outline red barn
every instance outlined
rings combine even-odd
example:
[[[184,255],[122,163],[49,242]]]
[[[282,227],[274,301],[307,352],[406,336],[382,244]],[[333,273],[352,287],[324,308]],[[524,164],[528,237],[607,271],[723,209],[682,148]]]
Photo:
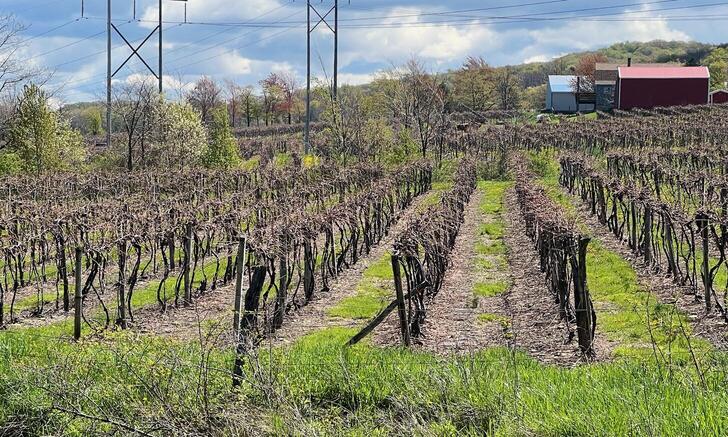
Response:
[[[707,67],[675,67],[663,68],[641,67],[619,67],[617,84],[618,108],[625,110],[635,108],[648,109],[658,107],[694,105],[705,104],[709,103],[710,74]]]
[[[710,102],[714,104],[723,104],[728,103],[728,90],[715,90],[717,91],[713,91],[710,95]]]

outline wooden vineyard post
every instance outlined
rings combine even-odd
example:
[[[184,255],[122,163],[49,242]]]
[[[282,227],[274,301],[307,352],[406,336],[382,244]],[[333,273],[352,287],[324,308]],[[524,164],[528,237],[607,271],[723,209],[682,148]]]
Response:
[[[186,224],[185,246],[185,250],[184,271],[183,275],[184,281],[184,305],[189,306],[192,302],[192,290],[191,278],[192,252],[192,248],[193,228],[191,223]]]
[[[668,214],[664,212],[663,216],[663,220],[665,231],[665,240],[667,248],[668,270],[667,274],[674,274],[677,272],[676,263],[676,259],[674,249],[673,238],[672,223]]]
[[[709,223],[708,216],[704,214],[700,214],[698,217],[698,223],[700,227],[702,242],[702,267],[705,303],[707,312],[710,312],[712,307],[711,296],[711,292],[712,286],[711,282],[709,262],[710,258],[709,249]]]
[[[74,339],[79,341],[81,334],[82,304],[82,258],[83,252],[81,248],[77,247],[75,250],[75,285],[74,308]]]
[[[313,295],[314,291],[314,282],[313,269],[315,265],[315,261],[313,258],[313,252],[310,241],[306,241],[304,245],[304,293],[306,301],[310,301]]]
[[[242,361],[238,358],[241,352],[243,340],[241,334],[241,322],[242,290],[242,285],[247,252],[246,241],[244,238],[239,241],[236,263],[236,271],[235,294],[233,328],[236,347],[236,357],[233,372],[234,377],[233,382],[233,386],[239,386],[242,373]]]
[[[594,315],[591,301],[588,290],[586,264],[587,247],[590,241],[590,238],[581,237],[578,242],[577,260],[574,260],[572,254],[572,261],[574,288],[574,295],[578,340],[581,352],[588,356],[593,353],[592,345],[593,337]]]
[[[630,203],[631,222],[630,225],[630,244],[632,249],[634,253],[638,253],[637,228],[637,220],[636,205],[633,199]]]
[[[652,262],[652,212],[650,206],[646,204],[645,206],[644,219],[644,258],[646,263],[649,264]]]
[[[65,246],[66,242],[62,229],[59,238],[59,253],[58,260],[59,272],[63,285],[63,307],[65,312],[68,312],[70,309],[70,294],[68,276],[67,268],[66,263],[66,250]]]
[[[409,347],[411,343],[409,331],[409,325],[406,308],[404,294],[402,286],[402,281],[400,267],[400,257],[397,255],[392,255],[391,260],[392,265],[398,312],[400,323],[400,327],[403,344]]]
[[[287,295],[287,264],[284,255],[279,261],[279,270],[280,270],[278,291],[276,298],[275,311],[273,321],[273,331],[282,328],[285,312],[285,303]]]
[[[170,233],[168,237],[168,241],[170,258],[170,268],[171,270],[175,270],[176,266],[175,257],[175,238],[174,233]]]
[[[118,244],[119,258],[118,287],[119,285],[118,296],[118,312],[119,318],[117,322],[123,330],[127,328],[126,311],[126,273],[125,275],[127,246],[126,239]]]

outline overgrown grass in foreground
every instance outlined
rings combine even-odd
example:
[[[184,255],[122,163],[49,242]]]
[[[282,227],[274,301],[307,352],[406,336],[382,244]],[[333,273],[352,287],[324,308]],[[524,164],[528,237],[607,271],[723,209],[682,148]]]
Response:
[[[504,349],[492,349],[467,357],[441,357],[400,349],[378,349],[365,344],[348,349],[341,346],[355,331],[336,327],[309,335],[289,348],[265,352],[246,367],[246,378],[237,397],[230,392],[231,354],[152,338],[118,334],[104,342],[74,344],[0,334],[0,419],[5,433],[44,434],[86,434],[116,431],[128,434],[119,424],[160,436],[178,432],[212,435],[251,433],[269,435],[483,435],[512,436],[529,435],[612,436],[635,435],[725,435],[728,431],[728,400],[723,373],[707,372],[702,383],[689,366],[670,369],[647,360],[631,360],[577,367],[572,369],[542,365],[524,355]],[[722,355],[710,355],[713,363],[723,369],[727,364]],[[87,418],[74,417],[64,410],[81,411]]]

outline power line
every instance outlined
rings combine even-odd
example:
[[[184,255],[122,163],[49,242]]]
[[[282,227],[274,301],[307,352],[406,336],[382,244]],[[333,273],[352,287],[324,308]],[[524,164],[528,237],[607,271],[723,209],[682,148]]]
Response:
[[[106,50],[102,50],[82,57],[67,61],[57,65],[52,68],[57,68],[71,64],[106,53]],[[247,32],[239,36],[214,45],[194,53],[192,54],[198,54],[226,43],[236,40],[255,32]],[[105,74],[99,74],[80,81],[69,82],[65,85],[87,83],[95,81],[98,78],[105,77]],[[251,19],[251,21],[255,20],[275,12],[286,6],[282,5],[269,10]],[[168,53],[178,51],[187,47],[198,44],[200,40],[169,50]],[[221,32],[216,32],[202,39],[206,40],[223,33],[227,33],[227,29]],[[171,62],[175,62],[190,56],[192,55],[186,55],[172,60]],[[181,26],[185,23],[179,23],[175,26],[166,30],[168,31]],[[125,44],[119,44],[113,48],[116,49],[127,46]],[[296,15],[293,14],[282,19],[286,19]],[[136,44],[141,41],[141,39],[135,41]],[[128,21],[122,24],[132,23]],[[138,61],[134,63],[138,65]]]
[[[417,18],[431,16],[457,17],[461,14],[509,8],[525,7],[535,5],[561,3],[572,0],[551,0],[513,5],[434,12],[426,12],[407,14],[344,18],[338,20],[342,22],[388,20],[396,18]],[[548,15],[605,10],[627,7],[669,3],[673,3],[682,0],[655,0],[648,2],[636,2],[617,5],[539,12],[532,13],[500,16],[496,15],[477,15],[463,16],[462,18],[467,20],[484,18],[489,19],[504,19],[527,18]],[[297,24],[306,24],[306,21],[283,21],[252,23],[246,22],[222,22],[186,21],[184,24],[212,26],[247,27],[282,27]],[[620,11],[607,15],[619,14],[653,12],[676,9],[689,9],[697,7],[720,5],[727,3],[716,3],[712,4],[687,6],[676,8],[659,9],[648,11]],[[370,24],[361,24],[359,25],[348,25],[347,27],[359,26],[364,27],[370,27]],[[168,24],[177,24],[182,22],[176,21],[167,21]],[[570,18],[576,18],[581,17],[577,15]],[[390,23],[395,25],[400,23]]]

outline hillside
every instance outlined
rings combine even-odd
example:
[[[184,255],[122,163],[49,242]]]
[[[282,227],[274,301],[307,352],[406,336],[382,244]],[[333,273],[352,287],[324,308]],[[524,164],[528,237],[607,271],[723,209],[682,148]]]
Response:
[[[627,42],[617,43],[605,48],[592,51],[570,53],[548,62],[538,62],[509,66],[521,75],[524,87],[538,86],[545,83],[548,74],[568,74],[581,56],[591,53],[603,54],[612,62],[626,62],[628,58],[632,58],[633,62],[640,63],[659,63],[674,62],[691,65],[701,65],[710,52],[720,46],[697,42],[665,41],[657,40],[648,42]]]

